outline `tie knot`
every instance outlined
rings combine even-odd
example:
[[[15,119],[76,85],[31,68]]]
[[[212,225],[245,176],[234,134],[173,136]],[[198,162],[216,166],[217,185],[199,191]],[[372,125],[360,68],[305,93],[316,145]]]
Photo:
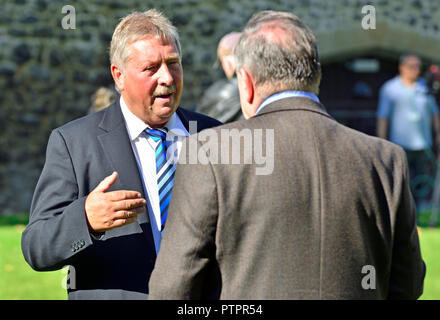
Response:
[[[152,129],[150,128],[145,130],[148,135],[152,137],[155,141],[158,141],[160,139],[163,141],[167,140],[166,139],[166,132],[168,131],[166,127],[159,129]]]

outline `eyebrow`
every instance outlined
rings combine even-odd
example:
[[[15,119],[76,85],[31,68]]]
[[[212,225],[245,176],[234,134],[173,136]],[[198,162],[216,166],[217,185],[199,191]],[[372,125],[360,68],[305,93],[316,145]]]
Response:
[[[172,54],[164,59],[166,60],[164,61],[176,60],[180,60],[180,55],[176,53],[177,54]],[[162,61],[161,59],[157,60],[147,60],[142,63],[143,66],[155,64]]]
[[[167,60],[180,60],[180,55],[177,53],[173,54],[172,54],[165,59]]]

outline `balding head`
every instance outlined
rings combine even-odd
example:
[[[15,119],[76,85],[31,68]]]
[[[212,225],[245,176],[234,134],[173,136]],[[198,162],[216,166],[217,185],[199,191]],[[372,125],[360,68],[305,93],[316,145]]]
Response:
[[[302,90],[318,94],[321,72],[315,37],[309,28],[305,25],[293,14],[286,12],[262,11],[251,18],[243,30],[242,35],[234,50],[237,70],[242,67],[246,68],[255,80],[256,88],[263,97],[282,90]]]
[[[217,52],[218,60],[221,64],[227,78],[231,78],[234,74],[235,70],[235,60],[233,54],[233,50],[239,39],[242,33],[236,32],[232,32],[223,36],[218,45]]]
[[[223,36],[220,41],[218,45],[217,52],[218,57],[220,58],[231,55],[233,54],[233,50],[239,39],[241,35],[241,33],[237,32],[232,32]]]

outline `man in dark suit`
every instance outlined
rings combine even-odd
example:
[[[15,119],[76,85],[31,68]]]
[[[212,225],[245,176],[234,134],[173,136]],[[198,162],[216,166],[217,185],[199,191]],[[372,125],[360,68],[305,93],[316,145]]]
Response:
[[[219,292],[220,299],[384,299],[389,298],[416,299],[422,294],[425,266],[421,256],[416,225],[416,213],[408,182],[408,170],[404,152],[400,147],[381,139],[368,136],[339,124],[327,113],[317,97],[321,74],[315,38],[309,29],[292,13],[264,11],[250,18],[234,51],[242,109],[247,120],[240,121],[204,131],[188,139],[188,144],[197,144],[199,152],[198,161],[189,162],[181,156],[175,180],[176,190],[173,197],[161,249],[150,280],[150,299],[203,299]],[[240,162],[225,163],[234,150],[240,154]],[[261,171],[261,150],[266,150],[266,170]],[[231,144],[224,140],[238,135],[238,142]],[[220,137],[220,143],[213,143],[214,137]]]
[[[172,188],[175,165],[173,155],[180,150],[181,140],[192,131],[204,129],[220,124],[217,120],[179,108],[183,82],[180,47],[177,32],[166,17],[154,10],[135,12],[124,18],[115,29],[110,48],[111,72],[121,96],[114,104],[103,110],[74,121],[54,130],[49,138],[45,165],[35,190],[31,208],[30,221],[22,236],[22,251],[27,262],[37,271],[55,270],[70,264],[68,288],[69,299],[145,299],[148,295],[148,282],[159,248]]]

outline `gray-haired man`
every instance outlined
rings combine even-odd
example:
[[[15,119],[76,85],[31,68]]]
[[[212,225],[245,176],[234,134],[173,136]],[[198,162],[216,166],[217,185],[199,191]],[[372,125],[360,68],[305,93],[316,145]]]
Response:
[[[69,299],[145,299],[148,293],[148,281],[155,261],[167,215],[168,205],[172,192],[175,166],[172,158],[166,157],[169,144],[189,134],[189,121],[196,121],[198,130],[218,125],[219,121],[179,108],[183,82],[180,46],[177,31],[165,17],[155,10],[136,12],[124,18],[115,29],[110,47],[111,73],[122,97],[108,108],[67,124],[53,131],[48,142],[46,161],[35,191],[31,209],[30,222],[22,236],[22,248],[25,259],[37,271],[54,270],[71,264],[68,287]]]
[[[342,126],[329,116],[317,97],[321,74],[315,39],[310,30],[292,13],[264,11],[251,18],[234,50],[242,109],[247,119],[204,131],[200,136],[221,136],[220,132],[272,131],[275,140],[255,139],[252,146],[244,145],[245,139],[240,139],[241,149],[264,150],[269,142],[274,148],[272,174],[256,175],[258,162],[243,161],[239,164],[216,163],[212,154],[206,154],[207,164],[180,164],[176,176],[174,193],[161,249],[150,282],[150,299],[201,299],[216,291],[221,299],[353,299],[418,298],[422,292],[425,267],[421,257],[416,226],[416,213],[408,182],[408,172],[405,154],[401,148],[384,140],[369,136]],[[200,150],[209,149],[203,140],[193,136],[188,139],[190,143],[199,143]],[[230,145],[221,154],[231,153],[238,146]]]

